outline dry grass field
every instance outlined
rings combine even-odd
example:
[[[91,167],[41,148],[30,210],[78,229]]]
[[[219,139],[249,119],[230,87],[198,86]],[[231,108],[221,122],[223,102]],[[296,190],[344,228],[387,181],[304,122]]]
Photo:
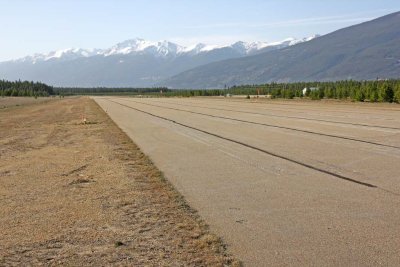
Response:
[[[0,110],[5,108],[21,106],[22,105],[38,104],[46,102],[53,99],[54,98],[46,97],[41,97],[34,99],[36,98],[30,97],[0,97]]]
[[[205,224],[166,180],[160,172],[129,138],[115,125],[93,100],[87,98],[57,99],[38,105],[24,105],[38,100],[15,99],[11,100],[2,98],[0,106],[17,103],[23,106],[1,109],[0,116],[0,266],[29,265],[106,266],[110,265],[143,266],[212,266],[239,265],[237,261],[227,255],[222,241],[210,232]],[[82,117],[86,118],[86,123],[82,123]]]

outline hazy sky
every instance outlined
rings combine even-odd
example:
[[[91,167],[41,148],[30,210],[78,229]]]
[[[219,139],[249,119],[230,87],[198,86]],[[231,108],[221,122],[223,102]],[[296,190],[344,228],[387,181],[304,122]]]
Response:
[[[154,41],[167,39],[185,45],[201,42],[209,44],[228,44],[239,40],[246,41],[277,41],[290,37],[300,38],[316,34],[323,34],[400,10],[400,0],[251,0],[125,0],[79,0],[0,0],[0,61],[20,57],[38,52],[45,52],[72,47],[89,48],[106,48],[122,41],[138,37]]]

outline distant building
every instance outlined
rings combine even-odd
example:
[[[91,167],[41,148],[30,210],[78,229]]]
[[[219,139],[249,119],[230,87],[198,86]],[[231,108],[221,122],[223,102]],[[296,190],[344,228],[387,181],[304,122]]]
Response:
[[[319,90],[319,88],[317,87],[313,87],[307,88],[308,87],[304,88],[302,92],[303,92],[303,96],[305,96],[307,93],[307,91],[311,91],[309,92]]]

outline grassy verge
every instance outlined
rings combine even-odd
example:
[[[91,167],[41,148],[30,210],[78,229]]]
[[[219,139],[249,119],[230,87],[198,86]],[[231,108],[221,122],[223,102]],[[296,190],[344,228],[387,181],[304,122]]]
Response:
[[[1,206],[0,265],[87,265],[96,266],[100,265],[203,266],[236,266],[240,263],[226,252],[226,248],[221,239],[211,233],[206,224],[144,154],[109,118],[93,100],[83,97],[46,102],[40,105],[26,106],[0,111],[0,128],[5,130],[0,132],[0,153],[1,157],[0,178],[3,185],[0,189]],[[82,123],[82,117],[86,118],[86,123]]]

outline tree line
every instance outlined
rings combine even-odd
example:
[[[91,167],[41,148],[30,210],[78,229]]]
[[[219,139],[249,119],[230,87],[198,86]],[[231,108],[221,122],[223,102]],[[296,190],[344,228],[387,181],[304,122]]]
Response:
[[[303,82],[258,84],[234,86],[223,89],[185,89],[181,90],[175,89],[169,89],[165,87],[140,88],[130,87],[111,88],[103,87],[90,88],[78,87],[62,87],[54,88],[43,83],[28,81],[12,81],[0,80],[0,96],[47,96],[56,94],[61,96],[74,95],[136,95],[163,96],[167,97],[172,96],[188,97],[195,96],[216,96],[239,95],[267,95],[272,98],[285,98],[287,99],[307,97],[314,100],[323,99],[337,99],[350,100],[364,102],[395,102],[400,103],[400,80],[389,80],[355,81],[351,80],[330,82]],[[303,89],[306,89],[304,94]]]
[[[197,96],[246,95],[268,95],[272,98],[283,98],[288,99],[308,97],[314,100],[324,99],[345,99],[363,102],[400,102],[400,80],[386,80],[360,81],[345,80],[347,81],[323,82],[305,82],[283,83],[272,83],[256,85],[248,85],[234,86],[224,89],[200,90],[172,90],[164,95],[169,96],[180,96],[184,97]],[[306,89],[304,94],[302,90]]]
[[[12,81],[0,80],[0,96],[4,97],[7,96],[11,96],[18,97],[16,96],[35,97],[39,97],[53,95],[54,93],[53,87],[40,82],[26,81],[22,81],[20,80],[16,81]]]
[[[169,92],[172,90],[165,87],[140,88],[134,87],[95,87],[91,88],[87,87],[58,87],[54,89],[55,93],[61,95],[66,95],[64,96],[71,95],[125,95],[123,94],[130,95],[153,94],[160,94],[165,92]]]

